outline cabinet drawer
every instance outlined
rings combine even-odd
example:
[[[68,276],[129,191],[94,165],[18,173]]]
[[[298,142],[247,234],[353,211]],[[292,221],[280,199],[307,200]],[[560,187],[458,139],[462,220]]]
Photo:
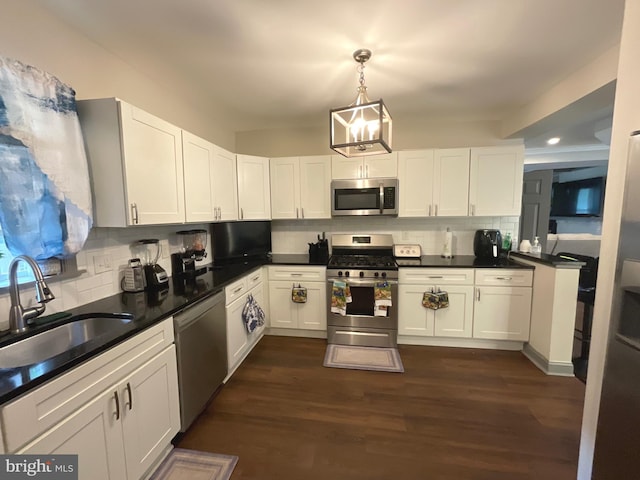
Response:
[[[475,284],[478,285],[505,286],[532,286],[533,274],[533,270],[522,270],[496,269],[488,268],[486,269],[476,269],[475,274]]]
[[[308,266],[269,266],[269,280],[286,280],[294,282],[303,281],[320,281],[324,282],[326,278],[326,267]]]
[[[428,285],[473,285],[474,281],[474,269],[444,268],[399,268],[399,281],[401,284]]]
[[[4,428],[5,443],[8,452],[13,452],[30,440],[39,435],[75,411],[105,389],[133,371],[145,362],[174,342],[173,319],[171,318],[153,326],[102,354],[55,378],[40,387],[28,392],[17,399],[0,407],[0,415]]]
[[[247,290],[251,289],[262,282],[263,268],[260,268],[250,274],[246,276],[247,284]]]
[[[228,305],[240,297],[248,290],[247,285],[247,277],[244,277],[225,287],[225,304]]]

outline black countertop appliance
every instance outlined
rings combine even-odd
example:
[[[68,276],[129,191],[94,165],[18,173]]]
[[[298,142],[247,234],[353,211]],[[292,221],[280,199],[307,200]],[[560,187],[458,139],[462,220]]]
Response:
[[[502,243],[502,238],[499,230],[483,229],[475,231],[474,242],[474,254],[479,259],[497,259],[500,254]]]

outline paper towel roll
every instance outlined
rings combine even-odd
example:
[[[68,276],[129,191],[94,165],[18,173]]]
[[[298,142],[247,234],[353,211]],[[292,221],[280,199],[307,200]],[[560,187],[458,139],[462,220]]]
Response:
[[[452,256],[452,233],[448,228],[447,230],[444,234],[444,238],[443,247],[442,257],[447,258],[451,258]]]

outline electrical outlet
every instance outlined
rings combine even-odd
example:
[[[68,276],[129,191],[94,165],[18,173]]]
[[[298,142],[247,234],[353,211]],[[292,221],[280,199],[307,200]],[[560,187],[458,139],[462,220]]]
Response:
[[[112,270],[113,259],[109,253],[104,255],[96,255],[93,257],[94,269],[96,274],[106,272]]]
[[[160,241],[161,253],[161,258],[168,258],[170,254],[170,250],[169,241],[167,240],[162,240]]]

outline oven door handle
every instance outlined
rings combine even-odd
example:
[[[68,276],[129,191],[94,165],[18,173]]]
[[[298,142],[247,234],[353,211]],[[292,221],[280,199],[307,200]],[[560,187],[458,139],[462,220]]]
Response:
[[[331,278],[327,279],[327,283],[332,283],[335,281],[343,281],[350,285],[357,286],[367,286],[374,287],[376,283],[386,282],[391,285],[397,285],[399,280],[392,279],[388,279],[380,277],[379,279],[352,279],[349,277],[341,277],[339,278]]]
[[[379,185],[379,189],[380,209],[380,214],[383,214],[384,212],[384,190],[383,183],[380,183]]]

